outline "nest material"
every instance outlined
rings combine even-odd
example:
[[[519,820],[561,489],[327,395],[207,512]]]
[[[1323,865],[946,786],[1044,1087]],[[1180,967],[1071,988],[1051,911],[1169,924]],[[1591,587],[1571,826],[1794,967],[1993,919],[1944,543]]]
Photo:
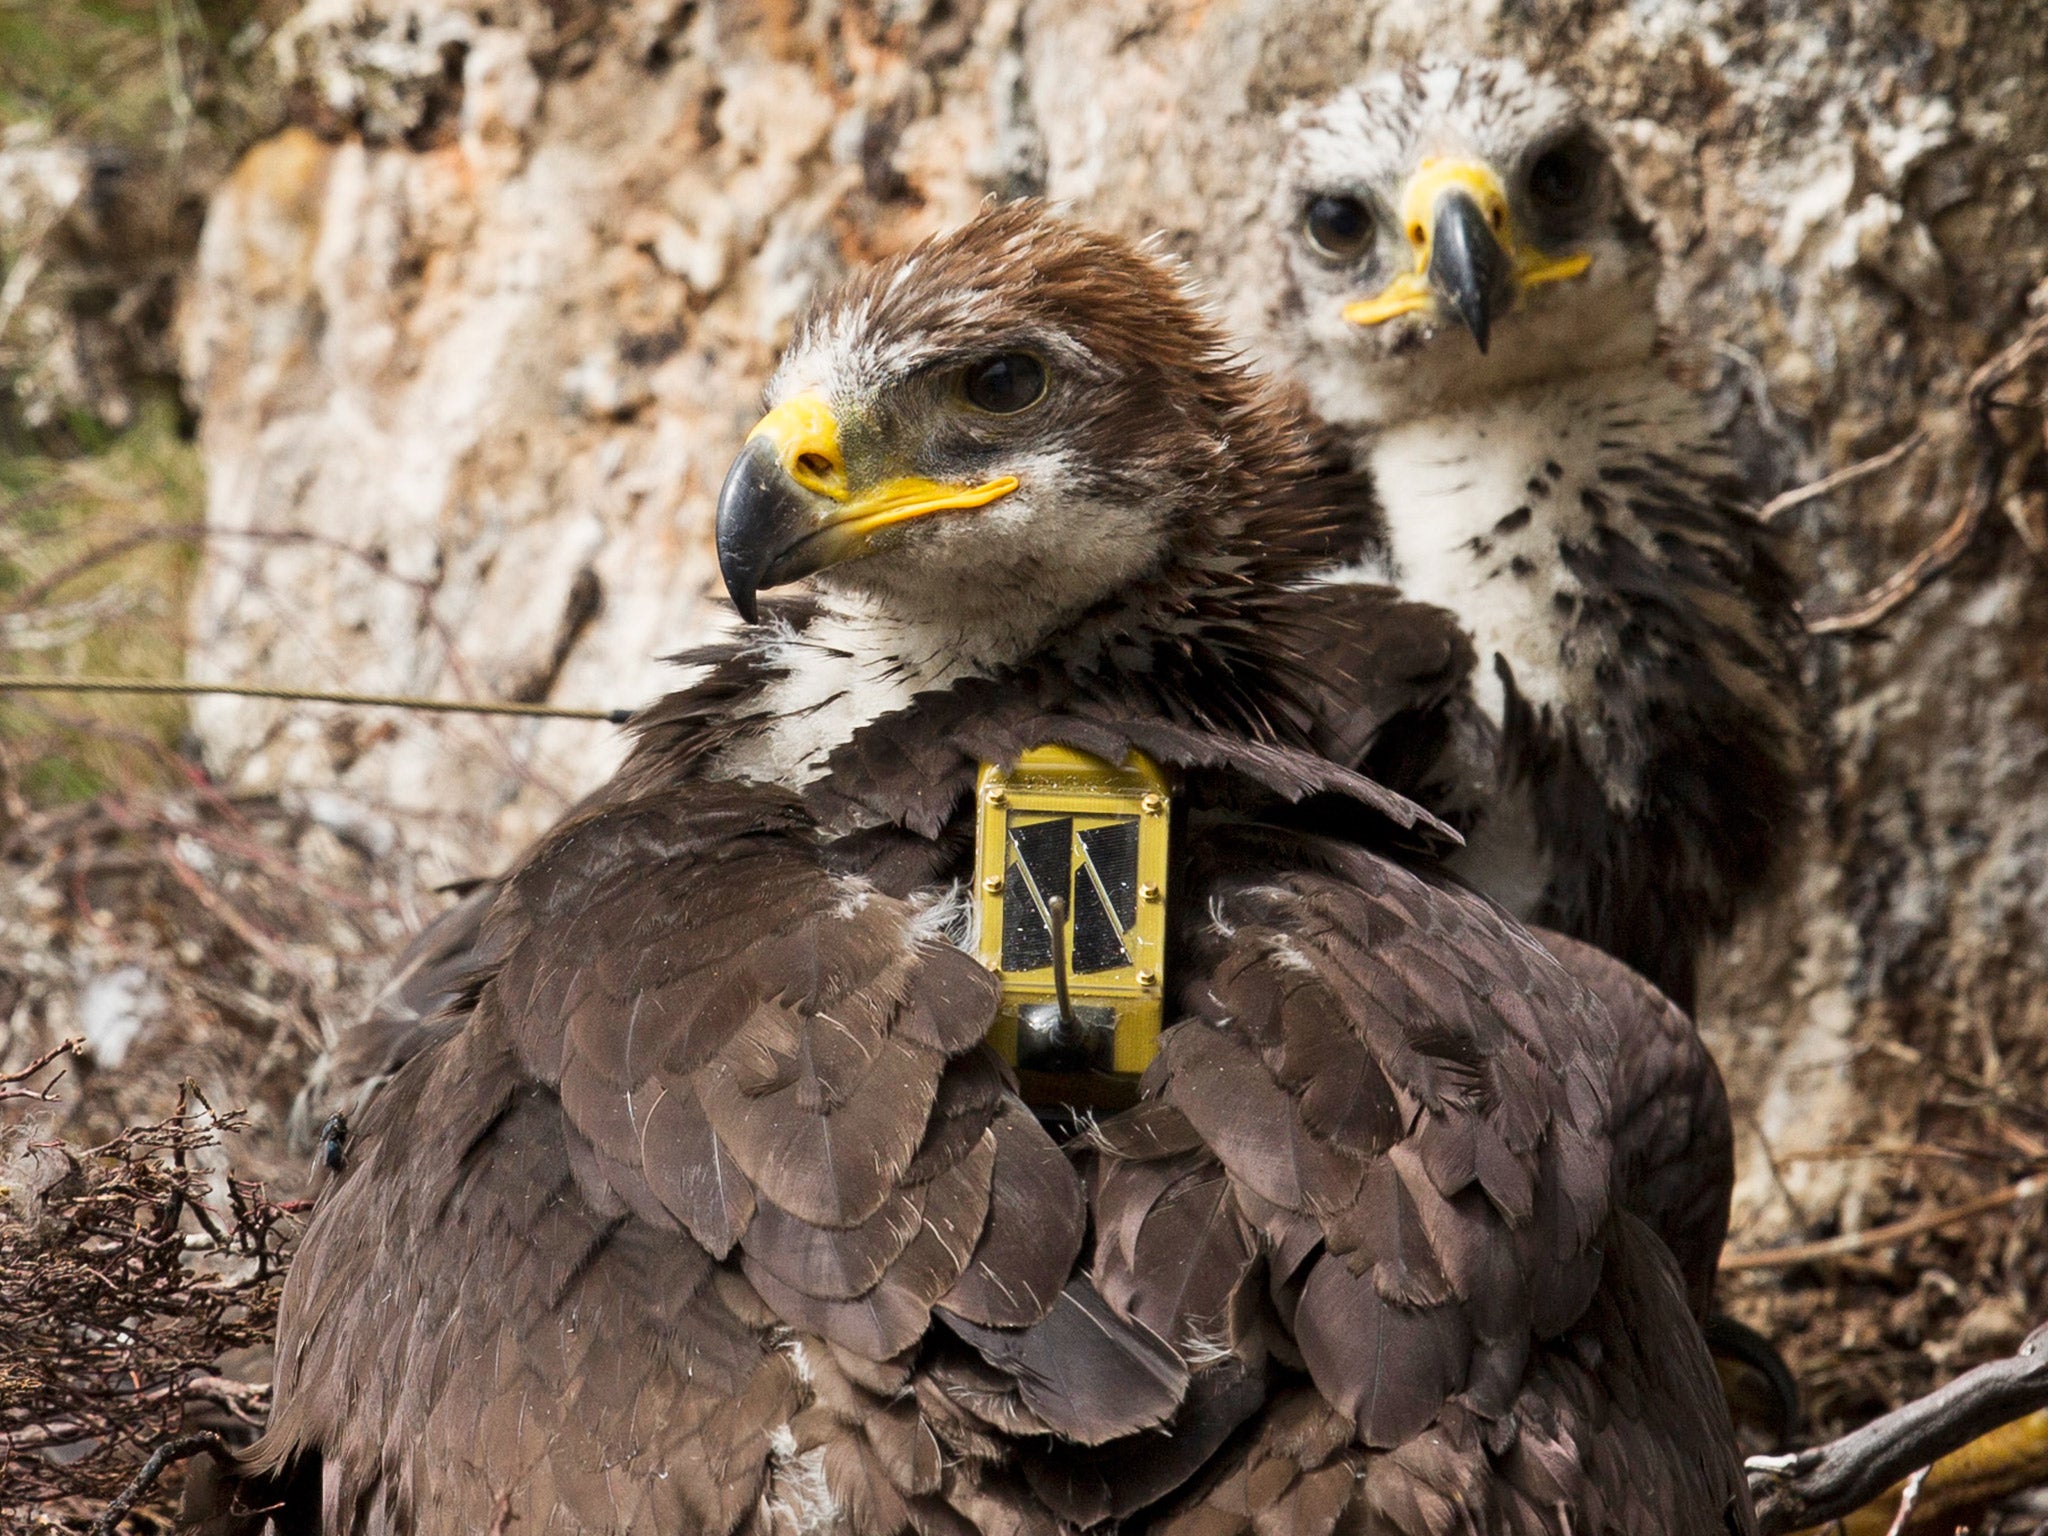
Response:
[[[404,935],[434,908],[391,870],[386,842],[344,807],[296,808],[199,789],[133,792],[37,813],[13,797],[0,827],[0,1029],[0,1318],[0,1529],[88,1530],[160,1441],[210,1430],[232,1443],[253,1437],[267,1409],[268,1345],[308,1159],[286,1143],[287,1110],[326,1034],[354,1013]],[[166,1525],[180,1493],[175,1466],[119,1527],[132,1532]]]
[[[290,1221],[256,1184],[220,1171],[216,1154],[247,1122],[187,1091],[176,1113],[152,1125],[131,1127],[109,1142],[82,1152],[53,1142],[29,1141],[10,1168],[8,1214],[0,1220],[0,1477],[12,1501],[37,1502],[114,1493],[158,1442],[205,1418],[259,1428],[268,1405],[266,1388],[219,1375],[224,1355],[267,1345],[273,1332]],[[26,1073],[0,1074],[0,1089],[21,1084]]]

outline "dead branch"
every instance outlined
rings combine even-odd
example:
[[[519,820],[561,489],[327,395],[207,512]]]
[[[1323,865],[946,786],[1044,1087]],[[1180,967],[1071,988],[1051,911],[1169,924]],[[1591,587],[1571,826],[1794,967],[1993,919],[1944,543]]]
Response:
[[[1822,1447],[1784,1457],[1755,1457],[1749,1461],[1749,1482],[1763,1536],[1775,1536],[1838,1519],[1864,1507],[1901,1478],[1934,1464],[1991,1432],[2048,1406],[2048,1326],[2035,1330],[2012,1357],[1979,1366],[1941,1388]]]
[[[259,1429],[265,1424],[271,1401],[271,1388],[267,1384],[248,1382],[202,1373],[188,1377],[182,1384],[181,1390],[188,1401],[206,1401],[216,1403],[242,1422]]]
[[[177,852],[174,844],[166,840],[159,849],[163,865],[179,883],[188,889],[201,907],[254,953],[279,972],[307,986],[311,986],[311,978],[303,962],[290,954],[281,939],[266,932],[237,908],[230,900],[212,887]]]
[[[189,836],[215,850],[255,866],[292,884],[308,897],[329,906],[342,907],[355,912],[394,912],[394,904],[332,883],[312,875],[245,830],[238,835],[207,824],[190,824],[167,815],[161,804],[144,803],[134,808],[137,817],[170,833],[174,837]]]
[[[1799,507],[1889,468],[1925,444],[1927,435],[1924,429],[1917,429],[1899,442],[1881,452],[1807,484],[1784,492],[1766,502],[1757,512],[1759,520],[1768,523]]]
[[[232,1452],[219,1435],[203,1432],[178,1437],[158,1447],[151,1455],[128,1485],[109,1505],[92,1527],[92,1536],[113,1536],[120,1522],[153,1486],[168,1466],[202,1451],[211,1452],[224,1462],[230,1459]]]
[[[2048,1410],[2039,1410],[1999,1427],[1889,1487],[1855,1511],[1812,1528],[1813,1536],[1951,1536],[1990,1505],[2005,1508],[2039,1488],[2048,1475]],[[1985,1526],[1983,1536],[1992,1536],[1993,1527]]]
[[[0,1101],[23,1099],[44,1102],[57,1102],[54,1090],[66,1073],[61,1072],[39,1088],[25,1088],[20,1086],[63,1056],[76,1056],[85,1043],[82,1037],[69,1037],[23,1067],[0,1073]]]
[[[1780,1161],[1789,1164],[1819,1163],[1887,1159],[1955,1164],[2028,1162],[2048,1161],[2048,1152],[1997,1151],[1925,1143],[1883,1144],[1830,1145],[1780,1152]]]
[[[1875,627],[1952,566],[1969,547],[1996,500],[2010,453],[1993,417],[1995,391],[2048,346],[2048,314],[2034,320],[2017,339],[1974,372],[1966,388],[1966,402],[1979,448],[1979,460],[1970,495],[1945,529],[1901,569],[1840,611],[1807,619],[1806,628],[1813,634],[1853,633]]]
[[[191,543],[222,539],[236,539],[257,544],[310,545],[349,555],[381,574],[425,594],[431,584],[393,572],[382,557],[326,535],[298,530],[218,529],[200,523],[186,524],[166,523],[137,528],[93,546],[11,595],[2,612],[19,613],[36,607],[72,581],[141,548],[160,543]]]
[[[456,697],[437,706],[444,710],[485,719],[493,715],[545,717],[559,713],[543,705],[528,707],[463,702],[477,699],[479,684],[450,627],[435,607],[436,582],[392,570],[387,556],[311,530],[228,530],[204,525],[158,524],[120,535],[84,552],[0,603],[0,615],[29,613],[66,584],[150,544],[172,542],[215,543],[226,540],[273,547],[302,546],[332,552],[414,592],[418,625],[438,642]],[[484,746],[520,781],[567,804],[574,796],[541,772],[500,732],[486,729],[480,733]],[[268,589],[259,571],[253,566],[244,571],[247,592],[262,594],[276,605],[277,616],[296,630],[293,607]],[[60,719],[65,728],[93,736],[111,736],[104,721]],[[576,718],[601,718],[616,724],[627,711],[578,712]]]
[[[1973,1200],[1877,1228],[1815,1242],[1763,1250],[1724,1254],[1719,1267],[1724,1272],[1764,1268],[1780,1268],[1858,1253],[1890,1245],[2007,1206],[2048,1191],[2048,1175],[2033,1175]]]
[[[203,536],[201,528],[166,525],[143,528],[109,540],[86,551],[21,589],[10,598],[5,611],[18,614],[35,608],[66,585],[100,566],[143,547],[162,542],[191,542]]]

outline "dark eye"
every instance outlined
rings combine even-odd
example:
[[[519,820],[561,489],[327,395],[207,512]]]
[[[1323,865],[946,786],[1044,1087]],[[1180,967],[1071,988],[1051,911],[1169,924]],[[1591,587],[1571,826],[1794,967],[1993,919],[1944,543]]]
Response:
[[[1014,414],[1032,406],[1046,393],[1046,376],[1044,367],[1036,357],[1022,352],[1001,354],[970,365],[963,376],[962,387],[966,399],[978,409],[997,415]]]
[[[1304,216],[1304,233],[1311,246],[1321,254],[1338,259],[1352,259],[1362,253],[1373,240],[1374,222],[1371,212],[1361,199],[1347,195],[1323,195],[1310,202]]]
[[[1538,205],[1555,210],[1570,209],[1580,204],[1592,189],[1598,165],[1598,151],[1588,143],[1575,140],[1547,149],[1531,163],[1527,180],[1529,195]]]

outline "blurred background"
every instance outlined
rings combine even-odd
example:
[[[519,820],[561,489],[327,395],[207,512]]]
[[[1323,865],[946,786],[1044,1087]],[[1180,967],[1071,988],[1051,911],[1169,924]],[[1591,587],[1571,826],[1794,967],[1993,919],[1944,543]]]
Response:
[[[964,217],[986,196],[1047,195],[1116,230],[1163,234],[1237,318],[1264,303],[1251,270],[1279,110],[1419,50],[1514,53],[1564,74],[1610,124],[1673,261],[1666,315],[1700,353],[1762,501],[1915,438],[1882,472],[1783,507],[1816,615],[1844,612],[1949,528],[1955,561],[1894,611],[1818,641],[1811,676],[1827,745],[1798,874],[1709,971],[1701,1018],[1731,1080],[1744,1152],[1734,1247],[1852,1234],[1976,1201],[1980,1215],[1837,1257],[1733,1273],[1735,1310],[1778,1340],[1804,1381],[1817,1434],[1859,1419],[2011,1346],[2048,1311],[2048,1219],[2023,1179],[2048,1169],[2048,471],[2041,350],[2023,351],[1985,410],[1968,409],[1968,380],[2048,309],[2048,4],[2031,0],[597,0],[0,0],[0,671],[122,674],[629,708],[664,689],[663,658],[723,623],[710,540],[711,500],[794,313],[816,283]],[[619,733],[590,721],[506,721],[213,698],[185,702],[0,694],[0,1065],[19,1067],[73,1034],[91,1042],[51,1101],[5,1103],[4,1185],[38,1188],[36,1137],[88,1145],[173,1110],[181,1082],[248,1116],[232,1147],[194,1147],[194,1167],[261,1175],[282,1199],[305,1175],[281,1128],[312,1055],[455,880],[494,870],[618,760]]]

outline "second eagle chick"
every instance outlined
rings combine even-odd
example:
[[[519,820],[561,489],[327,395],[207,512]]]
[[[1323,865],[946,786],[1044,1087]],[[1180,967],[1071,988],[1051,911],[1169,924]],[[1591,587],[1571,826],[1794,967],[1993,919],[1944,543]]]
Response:
[[[1751,513],[1703,400],[1682,379],[1654,311],[1662,263],[1650,228],[1633,209],[1603,134],[1564,89],[1512,62],[1458,62],[1377,75],[1291,117],[1272,217],[1278,275],[1262,346],[1299,383],[1377,488],[1377,506],[1361,502],[1351,557],[1328,578],[1390,584],[1458,615],[1481,660],[1459,745],[1432,769],[1431,803],[1458,813],[1470,839],[1459,872],[1527,920],[1563,930],[1623,958],[1690,1010],[1700,949],[1772,875],[1796,825],[1806,749],[1792,585],[1768,530]]]

